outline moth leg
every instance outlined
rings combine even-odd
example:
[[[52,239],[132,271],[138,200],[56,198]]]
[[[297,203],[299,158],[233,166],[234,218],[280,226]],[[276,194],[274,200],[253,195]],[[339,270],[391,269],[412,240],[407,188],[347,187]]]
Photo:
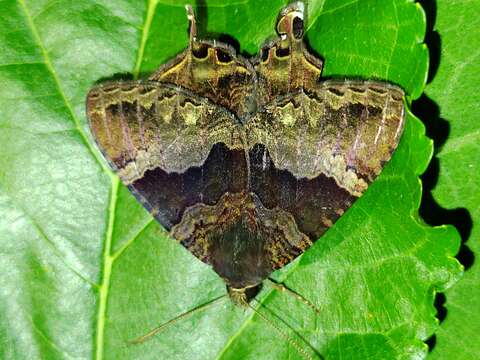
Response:
[[[227,299],[227,293],[210,301],[200,305],[179,315],[172,319],[154,328],[145,334],[133,340],[129,341],[130,344],[137,345],[143,343],[151,338],[158,333],[164,330],[168,327],[174,324],[180,320],[192,315],[198,312],[206,310],[217,304],[221,301]]]
[[[317,307],[310,301],[304,297],[300,294],[286,286],[284,283],[278,282],[272,278],[271,278],[264,279],[269,282],[272,287],[284,293],[290,294],[291,295],[308,306],[314,311],[318,314],[320,313],[320,309]]]
[[[314,360],[314,358],[295,340],[284,330],[278,325],[257,309],[249,303],[247,301],[246,305],[252,310],[264,321],[270,326],[292,346],[297,350],[299,354],[307,360]],[[312,350],[319,359],[323,360],[324,358],[317,352],[315,348],[304,339],[296,330],[291,327],[282,319],[277,315],[273,314],[275,316],[300,338],[304,341],[307,346]],[[256,299],[254,299],[259,305],[259,307],[264,305]],[[269,309],[264,306],[267,310]]]

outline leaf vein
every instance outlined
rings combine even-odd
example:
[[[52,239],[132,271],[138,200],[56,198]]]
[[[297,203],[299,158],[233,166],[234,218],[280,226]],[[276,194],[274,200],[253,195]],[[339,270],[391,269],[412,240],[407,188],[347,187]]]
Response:
[[[112,262],[116,261],[119,256],[143,233],[154,220],[152,216],[139,231],[133,236],[121,247],[114,253],[112,255]]]
[[[84,281],[95,288],[99,285],[96,284],[86,276],[84,275],[72,265],[68,262],[65,256],[59,249],[56,245],[54,241],[51,240],[43,229],[33,216],[29,213],[12,198],[3,188],[2,184],[0,184],[0,189],[4,195],[8,197],[12,205],[24,215],[24,217],[28,219],[31,225],[36,231],[39,235],[50,247],[56,255],[64,264],[67,268]]]
[[[62,88],[61,83],[51,60],[41,38],[33,19],[27,6],[26,5],[25,0],[19,0],[20,6],[26,18],[26,20],[36,44],[40,50],[46,66],[67,109],[75,126],[88,150],[102,168],[110,177],[114,176],[110,170],[106,167],[105,163],[101,158],[98,152],[90,143],[82,127],[78,118],[74,112],[71,104]]]

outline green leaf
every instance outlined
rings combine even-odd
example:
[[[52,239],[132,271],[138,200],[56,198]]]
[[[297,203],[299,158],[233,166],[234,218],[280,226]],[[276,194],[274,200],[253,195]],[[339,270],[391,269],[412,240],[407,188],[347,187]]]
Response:
[[[459,219],[463,226],[468,248],[476,257],[472,267],[468,269],[460,282],[446,292],[446,318],[437,335],[431,359],[478,359],[480,352],[480,266],[478,259],[480,252],[480,191],[480,124],[478,116],[478,108],[480,101],[478,86],[480,79],[480,50],[479,22],[480,2],[472,0],[457,2],[454,7],[439,0],[437,6],[435,27],[440,39],[440,64],[432,82],[426,87],[426,95],[439,106],[441,118],[449,122],[449,130],[448,139],[438,153],[439,165],[439,173],[436,186],[433,191],[433,197],[445,209],[466,208],[473,223],[472,229],[467,223],[469,219]],[[441,122],[440,118],[432,121]],[[447,211],[446,216],[451,216]]]
[[[458,235],[452,227],[427,227],[417,214],[422,189],[417,176],[425,170],[432,152],[431,142],[425,137],[423,125],[410,113],[399,149],[371,188],[310,251],[276,275],[320,308],[318,316],[303,302],[265,286],[255,305],[263,317],[248,309],[239,308],[227,301],[182,319],[142,345],[131,346],[127,342],[158,325],[226,293],[223,281],[209,268],[168,237],[110,172],[97,150],[86,125],[84,103],[87,90],[99,79],[127,73],[142,74],[152,71],[187,45],[187,23],[181,1],[130,1],[0,0],[0,155],[0,344],[1,359],[125,358],[268,359],[302,358],[302,351],[313,357],[316,353],[328,358],[417,358],[426,355],[425,341],[437,328],[433,303],[435,289],[445,290],[459,278],[462,269],[453,257],[459,246]],[[428,61],[427,49],[422,43],[426,22],[421,8],[408,0],[329,1],[310,1],[307,38],[310,46],[325,59],[325,75],[384,79],[401,85],[412,99],[418,97],[424,86]],[[242,51],[253,54],[260,43],[273,34],[275,19],[284,1],[215,1],[198,10],[203,34],[227,34],[239,41]],[[290,342],[280,334],[289,334]]]

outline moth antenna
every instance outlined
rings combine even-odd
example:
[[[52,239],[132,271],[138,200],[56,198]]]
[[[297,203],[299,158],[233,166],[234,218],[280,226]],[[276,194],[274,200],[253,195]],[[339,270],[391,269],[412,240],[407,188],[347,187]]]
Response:
[[[278,282],[271,278],[264,279],[269,282],[272,287],[284,293],[291,295],[298,300],[302,302],[311,308],[315,313],[320,314],[320,309],[317,307],[310,301],[295,291],[296,290],[291,289],[284,284]]]
[[[300,344],[290,337],[287,332],[286,332],[260,312],[256,309],[249,303],[245,301],[246,306],[253,310],[259,317],[275,330],[290,344],[307,360],[315,360],[312,356],[305,351],[305,349],[300,346]],[[323,359],[320,354],[320,359]],[[260,305],[262,304],[256,300]]]
[[[165,323],[151,330],[145,334],[133,340],[128,342],[135,345],[140,344],[148,340],[158,333],[162,331],[168,327],[185,318],[197,312],[206,310],[210,308],[226,298],[228,294],[225,294],[212,300],[206,303],[200,305],[188,311],[181,314]]]
[[[189,35],[190,37],[189,42],[189,46],[191,47],[197,36],[197,30],[195,14],[191,5],[187,4],[185,6],[187,18],[189,22]]]

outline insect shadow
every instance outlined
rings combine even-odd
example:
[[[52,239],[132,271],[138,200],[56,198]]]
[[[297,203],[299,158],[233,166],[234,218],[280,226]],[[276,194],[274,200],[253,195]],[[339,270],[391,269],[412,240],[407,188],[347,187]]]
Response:
[[[198,0],[196,4],[197,30],[199,34],[202,34],[202,37],[210,39],[215,39],[222,43],[226,44],[230,46],[234,49],[236,53],[246,57],[250,57],[253,55],[245,52],[242,53],[239,41],[233,37],[229,35],[224,33],[208,31],[208,18],[207,5],[205,0]]]
[[[119,73],[115,73],[110,76],[106,77],[99,78],[96,82],[95,80],[95,85],[109,83],[109,82],[124,81],[129,81],[134,80],[134,77],[132,73],[126,72],[123,72]]]

